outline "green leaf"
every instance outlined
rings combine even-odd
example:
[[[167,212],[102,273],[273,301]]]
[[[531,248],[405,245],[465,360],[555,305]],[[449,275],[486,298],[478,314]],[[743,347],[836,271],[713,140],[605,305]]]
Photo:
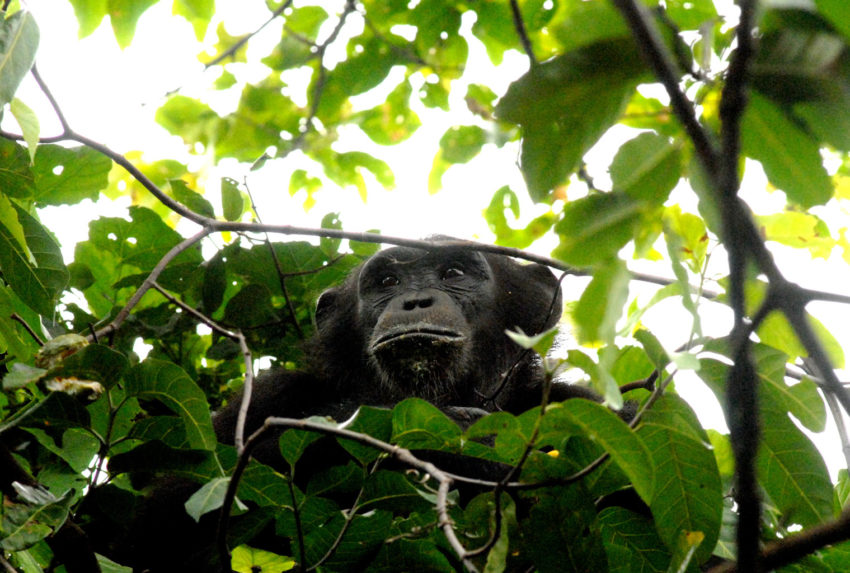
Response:
[[[826,203],[832,196],[833,188],[829,176],[824,168],[818,145],[810,136],[791,121],[782,110],[758,92],[753,92],[741,124],[741,138],[743,153],[761,162],[770,182],[785,192],[789,200],[806,208]]]
[[[796,248],[805,248],[809,250],[813,258],[820,257],[827,260],[837,242],[830,235],[829,227],[818,217],[812,214],[795,211],[785,211],[781,213],[755,216],[755,219],[765,239],[773,241]]]
[[[282,556],[266,551],[249,547],[244,544],[233,549],[231,557],[231,568],[239,573],[250,573],[270,571],[279,572],[289,571],[295,567],[296,563],[291,557]]]
[[[79,38],[82,39],[94,32],[99,26],[107,14],[107,8],[108,0],[69,0],[73,6],[76,18],[79,24]]]
[[[209,408],[204,393],[190,377],[177,365],[152,359],[148,359],[130,370],[125,379],[125,388],[127,395],[141,399],[158,400],[181,417],[186,428],[187,437],[193,449],[214,450],[216,446],[216,438],[212,426]]]
[[[27,144],[27,149],[29,153],[31,162],[33,162],[38,144],[40,129],[38,118],[34,111],[30,108],[18,98],[14,98],[11,103],[10,110],[18,123],[21,129],[24,140]]]
[[[245,211],[245,204],[238,187],[238,182],[225,176],[221,181],[222,208],[225,220],[230,221],[238,221]]]
[[[70,205],[78,203],[84,199],[96,200],[100,191],[108,187],[108,175],[113,164],[110,159],[88,147],[66,148],[56,145],[40,145],[33,165],[36,193],[35,198],[39,205]]]
[[[425,511],[434,506],[432,500],[427,499],[425,495],[411,483],[410,479],[402,473],[383,470],[379,470],[368,477],[364,485],[361,509],[381,509],[407,513],[414,511]]]
[[[650,132],[646,132],[623,144],[618,151],[610,167],[613,188],[636,199],[647,201],[656,205],[663,204],[681,176],[681,155],[679,146],[672,144],[667,137]]]
[[[579,342],[583,344],[603,342],[612,343],[614,338],[616,322],[621,316],[628,294],[628,285],[630,276],[625,264],[620,259],[612,259],[596,270],[591,281],[583,292],[578,302],[573,309],[572,316],[577,328],[577,335]]]
[[[279,439],[279,446],[281,454],[290,466],[294,467],[296,463],[307,448],[322,437],[322,433],[307,431],[293,428],[284,432]]]
[[[585,573],[591,571],[605,571],[607,563],[600,532],[600,527],[591,498],[579,483],[566,487],[537,490],[538,497],[531,505],[528,518],[519,523],[521,531],[533,531],[534,535],[526,536],[524,545],[538,571],[556,571],[566,573]]]
[[[408,81],[400,82],[380,105],[360,113],[355,118],[361,129],[375,142],[382,145],[392,145],[397,144],[409,138],[420,126],[421,122],[417,114],[410,109],[409,104],[412,88]]]
[[[106,346],[99,344],[91,344],[77,351],[63,360],[54,368],[50,369],[45,378],[63,378],[68,377],[100,382],[107,389],[113,387],[122,377],[129,365],[127,358],[122,354]]]
[[[607,507],[600,512],[599,519],[602,529],[602,536],[608,558],[610,573],[629,573],[633,571],[654,572],[661,573],[666,571],[671,555],[664,545],[651,520],[621,507]]]
[[[366,515],[354,516],[343,536],[342,529],[345,521],[341,513],[337,513],[330,522],[312,530],[305,537],[306,564],[315,563],[327,553],[341,535],[341,540],[329,559],[324,564],[328,570],[336,571],[350,569],[352,564],[362,563],[381,547],[387,545],[383,542],[390,536],[393,517],[390,512],[379,511]],[[403,568],[399,570],[419,570]]]
[[[817,8],[819,13],[823,16],[840,32],[844,35],[846,40],[850,42],[850,7],[842,0],[813,0]]]
[[[9,371],[4,376],[2,382],[2,390],[7,391],[24,387],[39,380],[47,373],[47,369],[33,367],[23,363],[14,363]]]
[[[196,213],[211,218],[215,217],[214,209],[207,199],[198,193],[189,188],[185,181],[178,179],[169,180],[170,189],[175,199]]]
[[[539,440],[545,441],[547,434],[553,433],[557,435],[569,434],[585,436],[597,443],[607,451],[613,460],[629,478],[634,488],[644,501],[650,504],[654,497],[655,465],[650,451],[625,422],[605,406],[583,399],[573,399],[548,406],[543,419]]]
[[[663,396],[646,412],[637,434],[649,449],[656,469],[655,495],[650,505],[658,533],[672,553],[676,549],[681,532],[700,532],[704,537],[704,541],[697,550],[697,561],[702,562],[710,556],[719,534],[723,494],[721,481],[712,450],[707,437],[689,406],[681,398],[668,394]]]
[[[798,523],[804,527],[808,527],[825,522],[833,518],[832,505],[832,484],[824,461],[814,444],[798,429],[781,408],[762,398],[762,438],[756,464],[760,482],[772,502],[782,514],[784,523]]]
[[[753,347],[753,355],[757,363],[761,391],[766,394],[771,402],[792,414],[808,429],[814,432],[820,432],[824,430],[826,422],[826,406],[818,391],[816,384],[810,378],[804,378],[792,386],[788,385],[785,380],[785,369],[787,357],[784,353],[768,346],[760,344]]]
[[[274,310],[271,303],[271,294],[264,285],[256,284],[247,284],[229,300],[225,308],[224,315],[225,321],[235,325],[240,328],[248,328],[257,327],[266,323],[274,318]]]
[[[354,418],[346,427],[352,431],[366,434],[386,442],[390,441],[392,433],[392,412],[386,409],[361,406],[358,410]],[[367,464],[377,459],[381,452],[375,448],[352,440],[338,438],[339,444],[362,464]]]
[[[611,259],[633,238],[635,229],[640,217],[641,205],[623,193],[596,193],[565,204],[561,220],[556,225],[555,229],[561,242],[553,252],[553,256],[575,266],[586,267]]]
[[[34,63],[39,41],[39,30],[34,18],[29,12],[21,10],[4,19],[4,14],[0,14],[0,108],[11,102],[19,85]]]
[[[203,41],[209,23],[215,12],[215,4],[214,0],[175,0],[173,4],[173,13],[184,17],[193,27],[196,38],[199,42]]]
[[[521,125],[523,132],[521,156],[523,173],[532,199],[542,202],[549,197],[551,190],[565,182],[567,178],[579,165],[584,154],[619,117],[645,69],[630,37],[600,42],[568,53],[531,68],[529,72],[512,84],[496,108],[496,114],[501,119]]]
[[[108,4],[108,12],[112,25],[113,31],[119,46],[123,49],[129,46],[132,41],[134,35],[137,22],[141,15],[149,8],[157,2],[157,0],[107,0]]]
[[[31,308],[43,316],[52,317],[54,312],[54,303],[67,284],[70,276],[63,262],[60,250],[54,239],[39,222],[25,211],[0,194],[0,268],[3,272],[4,279],[20,298]],[[20,234],[22,230],[26,239],[26,248],[20,242]],[[13,209],[3,209],[4,205]],[[18,220],[13,220],[13,213]]]
[[[458,452],[460,448],[460,438],[462,433],[459,427],[453,422],[440,410],[426,401],[416,398],[409,398],[397,404],[393,410],[392,427],[392,441],[398,445],[410,449],[432,449]]]
[[[762,437],[756,463],[760,484],[774,505],[782,514],[784,523],[798,523],[806,527],[826,521],[832,517],[832,487],[828,472],[822,457],[807,436],[800,431],[777,401],[774,390],[766,389],[760,396],[760,424]],[[697,373],[717,396],[721,403],[725,403],[726,381],[728,373],[728,365],[712,359],[702,359]],[[766,354],[758,359],[758,374],[763,385],[775,386],[778,364],[775,355]]]
[[[63,524],[69,515],[71,502],[72,504],[76,493],[72,490],[65,493],[62,498],[57,498],[44,490],[24,485],[18,484],[16,488],[18,495],[24,498],[27,503],[10,503],[4,510],[0,527],[4,534],[0,541],[0,548],[11,552],[21,551],[33,545],[51,534]]]
[[[10,140],[0,139],[0,187],[3,195],[19,199],[28,199],[32,197],[35,191],[34,178],[31,167],[31,161],[27,151],[24,147]]]
[[[207,483],[194,493],[185,503],[185,508],[188,513],[197,523],[204,514],[218,509],[222,507],[225,495],[230,482],[230,477],[219,477]]]
[[[28,248],[23,227],[19,219],[17,205],[12,202],[6,195],[0,193],[0,224],[4,229],[1,234],[7,238],[3,241],[7,243],[6,249],[20,251],[23,258],[30,262],[34,260],[31,253]],[[0,268],[2,268],[2,257],[0,257]]]
[[[157,122],[172,134],[180,136],[187,145],[192,145],[197,142],[206,146],[211,143],[210,132],[214,132],[213,127],[221,118],[207,105],[193,98],[178,94],[169,98],[156,112],[155,118]]]

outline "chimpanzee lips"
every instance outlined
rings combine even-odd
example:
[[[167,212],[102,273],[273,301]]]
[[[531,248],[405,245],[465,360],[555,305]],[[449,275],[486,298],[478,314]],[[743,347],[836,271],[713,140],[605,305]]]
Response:
[[[412,324],[414,325],[401,325],[391,329],[372,341],[370,346],[373,353],[397,345],[412,345],[425,347],[429,346],[452,345],[462,344],[466,339],[465,335],[455,330],[433,325]]]

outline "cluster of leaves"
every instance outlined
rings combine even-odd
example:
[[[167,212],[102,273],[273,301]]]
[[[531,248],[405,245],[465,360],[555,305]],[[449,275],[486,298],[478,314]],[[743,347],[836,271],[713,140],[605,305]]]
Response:
[[[421,125],[421,113],[457,112],[461,120],[441,137],[428,184],[435,191],[450,166],[474,162],[485,144],[520,152],[528,195],[550,209],[521,228],[518,190],[496,189],[485,217],[501,245],[524,248],[543,236],[557,238],[552,264],[593,276],[570,312],[580,344],[561,362],[579,370],[611,406],[631,399],[642,407],[631,427],[604,406],[577,399],[516,415],[494,413],[463,431],[430,404],[410,399],[389,410],[363,408],[346,429],[377,439],[386,449],[346,437],[328,438],[338,428],[289,429],[280,438],[281,454],[293,468],[312,441],[336,438],[350,461],[298,483],[254,461],[238,474],[238,498],[249,506],[235,510],[229,539],[234,570],[284,570],[295,564],[332,570],[421,570],[694,571],[713,560],[735,560],[743,536],[735,528],[746,502],[757,502],[756,541],[793,544],[796,530],[821,531],[837,523],[849,490],[845,470],[834,484],[810,436],[827,426],[826,405],[850,404],[830,378],[844,363],[843,349],[821,324],[778,299],[840,298],[789,289],[762,259],[747,254],[738,274],[715,281],[724,293],[701,299],[712,247],[760,252],[733,216],[721,197],[715,142],[728,131],[730,113],[740,130],[739,147],[722,148],[735,171],[761,165],[772,187],[784,191],[788,208],[755,219],[762,238],[822,257],[849,245],[843,232],[817,216],[817,206],[843,209],[849,175],[850,6],[831,0],[765,6],[758,14],[756,55],[744,54],[742,37],[709,0],[626,1],[347,1],[334,13],[319,3],[268,0],[269,15],[284,21],[280,43],[259,62],[248,61],[249,36],[236,38],[219,25],[216,90],[242,90],[236,110],[222,115],[200,100],[173,94],[158,111],[157,121],[200,156],[253,163],[286,162],[297,149],[313,168],[293,170],[288,188],[307,197],[330,182],[365,195],[372,180],[391,188],[395,175],[381,155],[334,148],[354,127],[380,146],[403,144]],[[131,163],[78,133],[62,119],[63,134],[39,141],[38,119],[14,94],[38,51],[38,27],[28,12],[16,11],[0,20],[0,104],[9,108],[23,134],[0,139],[0,432],[3,505],[0,526],[0,561],[29,572],[74,565],[59,538],[81,525],[105,570],[121,571],[121,552],[111,545],[143,494],[138,476],[159,471],[192,479],[199,487],[186,509],[195,518],[223,507],[242,451],[216,443],[209,415],[245,377],[245,356],[270,356],[287,369],[300,364],[299,342],[310,333],[312,300],[369,254],[377,237],[345,234],[335,214],[325,218],[319,244],[271,241],[257,230],[294,233],[292,228],[254,225],[247,195],[231,180],[222,181],[219,212],[190,169],[175,160]],[[390,444],[416,450],[436,450],[519,466],[517,475],[468,501],[384,466]],[[124,194],[135,198],[127,218],[96,217],[70,261],[64,261],[56,238],[39,220],[38,208]],[[504,92],[464,81],[470,42],[480,43],[496,66],[510,49],[526,53],[531,67]],[[73,2],[83,36],[97,28],[107,14],[121,46],[131,43],[137,19],[153,2]],[[732,436],[705,428],[671,382],[688,369],[726,405]],[[654,303],[677,298],[694,323],[692,336],[674,351],[641,324]],[[811,571],[844,571],[850,564],[846,533],[834,535],[772,566]],[[672,273],[647,304],[629,300],[630,272],[622,253],[667,264]],[[583,158],[614,127],[631,135],[609,162],[610,190],[599,189],[587,175]],[[717,338],[701,336],[700,313],[720,306],[752,319],[752,332]],[[216,14],[212,0],[174,1],[174,10],[203,38]],[[735,58],[747,59],[748,102],[725,97]],[[759,401],[739,400],[737,367],[751,361]],[[273,523],[283,556],[250,548],[255,533]],[[748,463],[757,474],[757,496],[730,498]],[[351,99],[380,86],[389,94],[375,107],[360,110]],[[201,225],[201,233],[187,240],[174,230],[175,211]],[[246,84],[240,69],[260,62],[268,76]],[[451,91],[465,88],[466,111],[449,107]],[[735,455],[749,439],[759,447],[748,462]],[[340,237],[368,239],[371,243],[350,242],[351,253],[340,253]],[[345,56],[331,65],[325,55],[332,46]],[[693,195],[699,207],[690,213],[680,197]],[[641,87],[661,81],[669,97]],[[151,348],[143,361],[136,353],[140,340]],[[631,504],[617,503],[624,492],[633,492]],[[201,244],[216,247],[204,261]],[[289,80],[308,73],[306,86]],[[823,157],[840,166],[828,172]]]

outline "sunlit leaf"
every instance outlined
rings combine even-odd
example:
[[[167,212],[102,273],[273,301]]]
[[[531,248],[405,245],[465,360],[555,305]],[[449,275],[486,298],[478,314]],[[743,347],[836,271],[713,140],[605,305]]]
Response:
[[[634,229],[640,219],[641,207],[638,203],[626,195],[617,193],[598,193],[567,203],[564,207],[562,218],[556,225],[555,229],[560,239],[560,243],[552,255],[574,266],[583,267],[603,262],[615,256],[634,236]]]
[[[108,0],[108,11],[114,34],[119,45],[123,48],[128,47],[132,41],[135,32],[137,21],[146,10],[156,3],[157,0]]]
[[[742,146],[745,154],[761,162],[771,183],[786,192],[790,201],[805,207],[823,204],[833,195],[833,188],[829,177],[823,165],[817,143],[786,116],[782,110],[765,97],[754,91],[742,120]]]
[[[621,146],[611,165],[610,170],[614,189],[623,192],[636,199],[648,201],[658,205],[663,204],[670,192],[679,180],[681,167],[680,149],[665,137],[652,133],[643,133]]]
[[[568,53],[533,68],[524,76],[512,84],[496,108],[497,117],[518,124],[523,127],[522,168],[532,198],[538,201],[547,200],[552,189],[563,183],[578,166],[584,154],[612,124],[619,116],[644,71],[644,67],[630,39],[602,42]]]
[[[0,107],[4,106],[12,101],[20,83],[33,65],[39,41],[39,29],[32,15],[26,11],[19,11],[5,18],[0,15]]]

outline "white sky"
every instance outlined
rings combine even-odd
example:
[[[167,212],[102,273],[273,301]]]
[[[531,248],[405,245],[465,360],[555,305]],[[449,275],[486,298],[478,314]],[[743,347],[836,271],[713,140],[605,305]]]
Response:
[[[214,71],[204,72],[195,55],[201,50],[187,21],[170,15],[171,2],[160,2],[141,16],[132,46],[122,52],[118,47],[107,20],[88,38],[78,41],[76,19],[68,0],[40,0],[27,2],[39,25],[42,39],[37,60],[40,73],[50,87],[73,128],[121,153],[143,149],[148,160],[172,158],[191,161],[180,139],[170,135],[154,121],[154,114],[168,93],[178,88],[186,96],[199,97],[223,113],[234,109],[239,91],[217,95],[213,101],[203,88],[216,76]],[[432,197],[427,191],[427,180],[439,138],[448,127],[476,121],[470,113],[453,116],[416,107],[423,125],[409,142],[393,148],[376,146],[353,127],[345,145],[336,149],[374,150],[394,167],[397,188],[385,193],[377,184],[370,186],[368,205],[362,202],[354,189],[328,189],[317,196],[318,203],[309,214],[301,209],[302,197],[288,198],[289,172],[300,166],[294,156],[249,175],[247,167],[228,160],[206,173],[209,201],[217,203],[216,180],[224,175],[242,181],[246,174],[265,223],[317,226],[324,213],[340,210],[346,230],[381,229],[384,234],[416,238],[436,233],[493,241],[480,212],[488,205],[493,192],[507,183],[522,197],[524,186],[517,166],[517,147],[500,151],[488,145],[472,164],[451,170],[443,177],[444,189]],[[73,257],[73,245],[87,238],[88,228],[82,221],[96,214],[125,217],[128,200],[101,201],[94,210],[90,203],[75,207],[48,208],[41,212],[43,222],[60,237],[68,263]],[[781,248],[781,264],[786,276],[810,288],[843,291],[850,282],[850,268],[835,255],[831,261],[812,261],[808,252]],[[471,42],[469,68],[479,75],[462,80],[505,86],[522,73],[527,65],[524,56],[510,53],[502,70],[496,72],[480,45]],[[672,299],[646,318],[646,322],[670,350],[686,340],[691,324],[678,302]],[[266,20],[268,14],[263,2],[242,0],[220,1],[217,17],[225,19],[230,35],[250,33]],[[59,125],[31,78],[27,79],[17,95],[39,115],[43,136],[58,134]],[[606,185],[608,162],[625,135],[615,131],[596,147],[589,157],[592,174],[602,188]],[[781,193],[764,196],[764,180],[757,169],[749,169],[743,193],[758,198],[757,213],[779,212],[785,203]],[[850,311],[846,305],[813,304],[810,308],[842,342],[847,340]],[[703,422],[718,427],[714,397],[700,384],[688,384],[682,379],[676,386],[698,409]],[[266,53],[280,37],[281,24],[278,19],[248,45],[259,53]],[[843,461],[834,434],[814,437],[826,452],[833,476]],[[847,213],[832,206],[817,211],[834,229],[850,226]],[[707,313],[705,331],[718,335],[728,330],[729,316]],[[355,101],[365,109],[372,106],[399,81],[389,82]],[[670,268],[630,261],[630,268],[670,277]],[[453,86],[453,109],[466,110],[461,100],[467,88],[462,84]],[[524,221],[540,213],[542,208],[523,203]],[[584,281],[576,280],[567,290],[567,299],[576,298]],[[686,189],[680,194],[686,209],[696,210]],[[19,131],[9,113],[2,123],[9,131]],[[247,72],[251,78],[260,79],[265,73]],[[190,167],[201,168],[201,162],[194,158]],[[207,46],[215,44],[215,37],[208,35]],[[552,245],[536,250],[545,254]]]

